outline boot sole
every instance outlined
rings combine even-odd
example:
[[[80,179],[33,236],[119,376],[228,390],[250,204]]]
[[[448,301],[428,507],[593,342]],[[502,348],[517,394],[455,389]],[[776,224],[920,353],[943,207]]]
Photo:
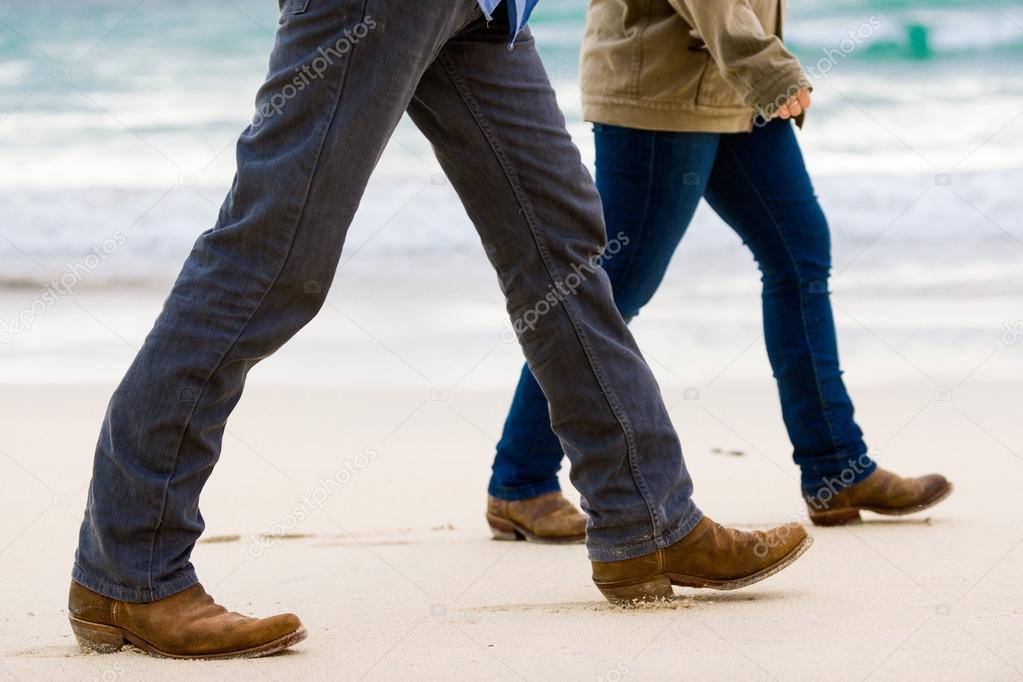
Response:
[[[901,516],[916,513],[935,506],[949,497],[954,490],[953,483],[948,483],[946,487],[942,488],[925,501],[911,506],[900,508],[890,508],[867,506],[855,506],[809,514],[811,521],[818,526],[832,526],[845,525],[851,523],[857,523],[861,521],[860,511],[869,511],[877,514],[889,516]]]
[[[748,576],[736,579],[724,580],[716,580],[676,573],[667,572],[641,578],[601,584],[595,581],[596,586],[610,603],[619,606],[632,606],[644,603],[660,601],[671,601],[674,597],[673,586],[714,589],[719,590],[734,590],[754,584],[774,575],[789,566],[807,551],[813,543],[813,537],[808,535],[791,551],[774,564]]]
[[[579,544],[585,541],[586,537],[585,533],[577,535],[554,537],[538,536],[513,521],[487,513],[486,517],[494,539],[502,541],[526,541],[541,544]]]
[[[304,627],[270,642],[243,650],[211,654],[176,654],[164,651],[135,635],[119,627],[89,622],[70,616],[69,620],[74,634],[83,651],[105,654],[114,653],[130,645],[153,657],[173,659],[195,659],[208,660],[263,657],[278,653],[306,639],[308,633]]]

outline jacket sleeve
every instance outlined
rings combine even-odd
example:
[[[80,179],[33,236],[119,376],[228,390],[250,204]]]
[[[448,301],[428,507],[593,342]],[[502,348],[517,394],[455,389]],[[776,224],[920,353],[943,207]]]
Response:
[[[801,90],[812,87],[797,58],[788,51],[778,36],[767,33],[749,0],[668,0],[674,9],[696,30],[724,77],[740,94],[744,100],[766,118],[773,118],[778,107]]]

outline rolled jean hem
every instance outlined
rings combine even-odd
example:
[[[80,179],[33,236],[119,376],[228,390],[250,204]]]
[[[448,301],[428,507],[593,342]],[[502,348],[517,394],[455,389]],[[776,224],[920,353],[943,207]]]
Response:
[[[689,534],[703,518],[703,512],[693,504],[690,509],[672,529],[665,532],[658,537],[648,537],[642,540],[626,544],[606,543],[596,543],[590,533],[587,537],[587,547],[590,560],[598,562],[610,562],[627,560],[651,554],[660,549],[666,548],[676,543]]]
[[[81,565],[76,562],[72,572],[72,579],[79,584],[86,588],[109,598],[130,603],[150,603],[167,598],[199,583],[198,579],[193,569],[187,569],[171,580],[163,582],[156,588],[129,588],[113,584],[86,571]]]
[[[516,501],[528,499],[549,493],[562,490],[557,477],[540,483],[530,484],[525,486],[509,487],[497,485],[492,481],[488,487],[488,494],[496,498],[508,501]]]

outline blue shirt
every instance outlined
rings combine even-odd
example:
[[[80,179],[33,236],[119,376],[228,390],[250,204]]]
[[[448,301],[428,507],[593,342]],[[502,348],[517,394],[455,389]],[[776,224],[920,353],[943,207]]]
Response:
[[[531,12],[540,0],[506,0],[509,17],[509,23],[511,28],[510,35],[510,40],[512,43],[518,34],[525,26]],[[502,0],[478,0],[479,5],[487,19],[491,19],[493,12]]]

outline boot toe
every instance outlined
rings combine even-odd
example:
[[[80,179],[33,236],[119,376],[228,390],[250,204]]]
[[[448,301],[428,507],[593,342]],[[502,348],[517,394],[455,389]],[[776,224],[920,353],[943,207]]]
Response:
[[[249,652],[242,655],[254,657],[267,656],[283,650],[305,639],[306,631],[298,616],[291,613],[285,613],[262,619],[253,619],[249,626],[240,628],[233,636],[226,637],[220,651],[228,651]]]
[[[806,530],[800,523],[792,522],[774,528],[763,533],[762,543],[755,548],[755,553],[767,567],[781,560],[793,552],[798,546],[804,542],[808,535]]]
[[[924,490],[928,497],[939,493],[951,486],[950,482],[942,474],[930,474],[920,478],[921,483]]]
[[[276,635],[273,639],[295,633],[305,628],[300,619],[296,614],[290,613],[286,613],[267,618],[270,633]]]

